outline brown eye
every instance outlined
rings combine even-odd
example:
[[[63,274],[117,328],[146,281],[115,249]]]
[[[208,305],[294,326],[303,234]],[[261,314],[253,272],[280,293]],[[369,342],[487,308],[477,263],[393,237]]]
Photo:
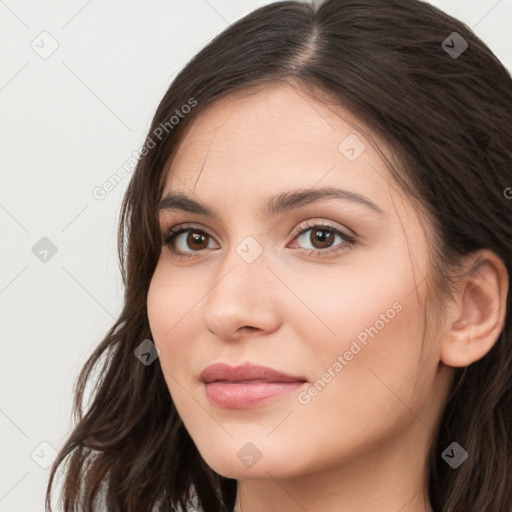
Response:
[[[186,228],[182,226],[180,226],[168,230],[167,234],[162,237],[162,245],[169,245],[172,251],[179,255],[183,255],[187,256],[191,255],[195,252],[199,252],[205,249],[209,248],[209,243],[212,239],[205,231],[195,228]]]
[[[333,233],[328,230],[321,228],[323,229],[315,229],[311,230],[310,241],[316,248],[321,249],[326,248],[331,246],[334,241],[335,237]]]
[[[208,244],[204,242],[207,240],[208,235],[198,232],[190,231],[188,235],[185,239],[185,245],[191,248],[196,250],[200,250],[206,248]]]
[[[331,225],[315,224],[305,228],[301,227],[296,233],[295,238],[299,243],[300,247],[309,253],[317,253],[317,255],[325,254],[329,254],[353,245],[356,241],[353,237],[346,234],[339,229]],[[339,243],[335,242],[339,239]]]
[[[294,242],[294,246],[309,254],[313,253],[318,256],[329,255],[350,247],[356,242],[355,238],[346,234],[337,227],[326,224],[315,224],[305,228],[302,226],[295,234],[294,239],[301,243]],[[190,226],[185,226],[181,225],[170,229],[162,236],[162,246],[168,246],[173,255],[177,257],[192,257],[198,255],[206,249],[214,249],[219,248],[214,240],[208,233],[201,229]]]

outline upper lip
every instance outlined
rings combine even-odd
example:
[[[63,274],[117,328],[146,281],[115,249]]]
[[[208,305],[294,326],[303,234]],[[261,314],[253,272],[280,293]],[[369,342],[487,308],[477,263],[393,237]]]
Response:
[[[200,380],[206,383],[210,383],[216,381],[226,381],[233,382],[258,380],[256,381],[273,383],[278,382],[306,382],[305,378],[299,376],[295,376],[284,373],[268,367],[247,363],[234,367],[224,363],[216,363],[209,366],[202,371],[199,376]]]

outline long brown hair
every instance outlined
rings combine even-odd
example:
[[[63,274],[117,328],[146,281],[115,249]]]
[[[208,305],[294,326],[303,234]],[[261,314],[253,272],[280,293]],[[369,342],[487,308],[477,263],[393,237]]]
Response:
[[[93,511],[101,503],[111,512],[170,511],[188,507],[192,486],[204,512],[227,512],[233,510],[237,481],[219,475],[205,464],[176,411],[159,364],[143,365],[133,354],[143,340],[152,338],[146,308],[147,291],[162,248],[157,209],[162,190],[164,169],[193,120],[215,100],[233,92],[276,81],[299,84],[305,89],[322,91],[346,107],[390,147],[397,158],[391,168],[394,179],[429,214],[436,232],[432,245],[437,308],[449,287],[451,270],[463,256],[484,247],[501,257],[510,276],[512,269],[512,228],[511,215],[512,169],[512,78],[493,53],[466,25],[419,0],[327,0],[323,3],[280,1],[260,8],[234,23],[197,54],[175,78],[158,107],[136,169],[124,197],[118,233],[119,258],[125,291],[123,312],[85,364],[76,384],[74,405],[75,425],[52,467],[46,495],[46,508],[51,511],[51,492],[56,470],[66,461],[60,501],[65,511]],[[509,292],[505,324],[497,342],[483,359],[458,370],[431,447],[428,460],[428,495],[435,512],[510,512],[512,497],[512,373],[511,296]],[[441,458],[442,451],[455,440],[471,455],[456,471]],[[84,412],[83,398],[87,382],[93,382],[91,403]],[[178,109],[179,122],[169,121]],[[101,374],[92,381],[94,368]]]

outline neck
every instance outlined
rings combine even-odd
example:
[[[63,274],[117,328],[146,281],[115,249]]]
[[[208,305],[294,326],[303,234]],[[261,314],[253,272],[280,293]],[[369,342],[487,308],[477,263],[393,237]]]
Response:
[[[380,500],[381,494],[377,492],[371,496],[366,496],[367,499],[355,499],[353,495],[342,497],[340,492],[336,495],[328,494],[325,489],[322,497],[313,492],[311,497],[306,497],[292,489],[286,487],[277,488],[281,482],[277,483],[273,488],[269,488],[270,492],[259,492],[255,489],[248,488],[247,483],[239,482],[233,512],[259,512],[263,510],[267,512],[280,512],[285,509],[289,512],[321,512],[351,512],[355,510],[359,512],[373,512],[377,510],[383,512],[434,512],[423,489],[413,490],[409,489],[407,493],[400,496],[388,497],[385,502]],[[359,506],[353,504],[357,501],[366,504]]]
[[[360,512],[397,512],[433,512],[429,501],[425,467],[425,453],[413,453],[403,450],[390,449],[373,450],[369,453],[362,453],[348,462],[304,475],[280,477],[276,474],[268,478],[238,480],[236,501],[234,512],[281,512],[285,510],[289,512],[350,512],[356,510]]]

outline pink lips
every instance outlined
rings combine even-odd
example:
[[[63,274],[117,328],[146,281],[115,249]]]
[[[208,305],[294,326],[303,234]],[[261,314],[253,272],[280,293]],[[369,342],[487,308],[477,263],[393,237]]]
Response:
[[[271,368],[248,363],[235,367],[222,363],[217,363],[207,367],[200,375],[200,380],[204,382],[207,397],[215,405],[226,408],[247,408],[263,404],[288,394],[301,388],[307,380],[303,377],[289,375]]]

